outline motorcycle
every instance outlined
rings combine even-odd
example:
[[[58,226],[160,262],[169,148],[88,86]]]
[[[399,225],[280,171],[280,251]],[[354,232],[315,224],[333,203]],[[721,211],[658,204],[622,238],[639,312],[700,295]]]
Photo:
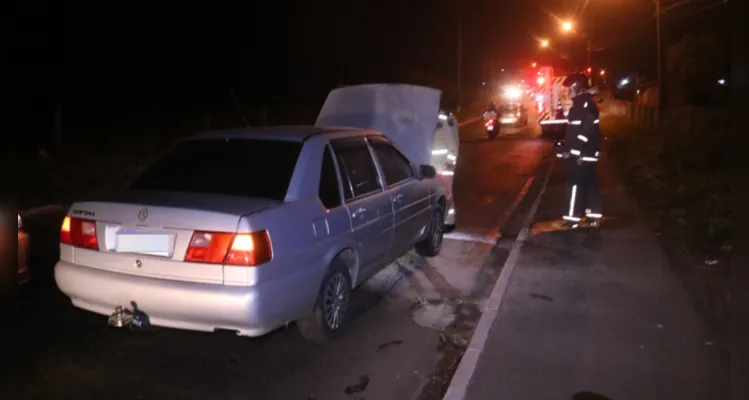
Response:
[[[494,112],[492,116],[488,112],[484,114],[485,122],[485,129],[489,140],[496,138],[499,132],[498,116]]]
[[[489,120],[485,122],[486,132],[489,140],[495,139],[498,134],[498,125],[496,124],[496,120],[492,119]]]

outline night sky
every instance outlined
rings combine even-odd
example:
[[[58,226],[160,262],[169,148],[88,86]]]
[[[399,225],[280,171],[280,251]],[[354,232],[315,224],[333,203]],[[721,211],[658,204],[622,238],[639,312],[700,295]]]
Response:
[[[483,66],[488,62],[511,66],[527,65],[530,61],[559,62],[559,52],[584,59],[584,41],[560,37],[555,18],[573,16],[581,21],[581,28],[591,31],[602,51],[594,54],[594,65],[622,70],[655,68],[653,0],[450,0],[306,1],[158,2],[44,1],[32,0],[20,3],[5,25],[11,29],[12,84],[18,87],[15,115],[26,119],[31,111],[46,115],[56,102],[87,111],[134,112],[159,106],[196,110],[220,105],[232,106],[227,93],[230,87],[246,108],[318,104],[335,85],[377,81],[402,81],[409,71],[422,70],[453,83],[456,73],[457,21],[463,16],[463,81],[466,88],[485,80]],[[551,38],[557,51],[539,52],[536,37]]]

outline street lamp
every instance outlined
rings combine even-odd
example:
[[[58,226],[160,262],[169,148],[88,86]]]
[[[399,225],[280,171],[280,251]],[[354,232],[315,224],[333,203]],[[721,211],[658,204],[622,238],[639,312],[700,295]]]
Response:
[[[534,62],[531,64],[532,68],[536,68],[537,64],[538,63]]]
[[[543,40],[540,40],[540,45],[542,48],[546,48],[549,47],[549,40],[545,39],[541,39]]]
[[[592,46],[590,37],[584,33],[578,32],[574,32],[576,33],[586,40],[586,65],[591,66],[591,58]],[[570,21],[563,21],[560,28],[562,32],[567,33],[571,33],[575,31],[574,24]]]

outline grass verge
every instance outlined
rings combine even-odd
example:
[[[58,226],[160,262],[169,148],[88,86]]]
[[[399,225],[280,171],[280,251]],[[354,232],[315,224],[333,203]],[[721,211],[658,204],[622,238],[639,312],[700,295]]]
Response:
[[[731,230],[729,167],[725,145],[728,132],[698,132],[688,135],[676,135],[648,129],[620,120],[604,124],[602,129],[608,140],[608,150],[616,164],[627,188],[641,204],[650,218],[680,277],[687,285],[697,303],[720,329],[724,326],[730,316],[728,312],[730,297],[728,289]]]

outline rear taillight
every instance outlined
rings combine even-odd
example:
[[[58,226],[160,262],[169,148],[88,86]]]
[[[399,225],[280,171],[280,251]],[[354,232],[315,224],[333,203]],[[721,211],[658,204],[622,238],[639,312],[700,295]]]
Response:
[[[268,262],[272,257],[270,240],[266,230],[248,234],[240,233],[201,232],[195,231],[192,237],[184,261],[203,263],[248,266],[255,266]]]
[[[96,221],[74,218],[66,216],[63,221],[61,229],[60,238],[61,243],[77,247],[95,250],[99,250],[96,228]]]

